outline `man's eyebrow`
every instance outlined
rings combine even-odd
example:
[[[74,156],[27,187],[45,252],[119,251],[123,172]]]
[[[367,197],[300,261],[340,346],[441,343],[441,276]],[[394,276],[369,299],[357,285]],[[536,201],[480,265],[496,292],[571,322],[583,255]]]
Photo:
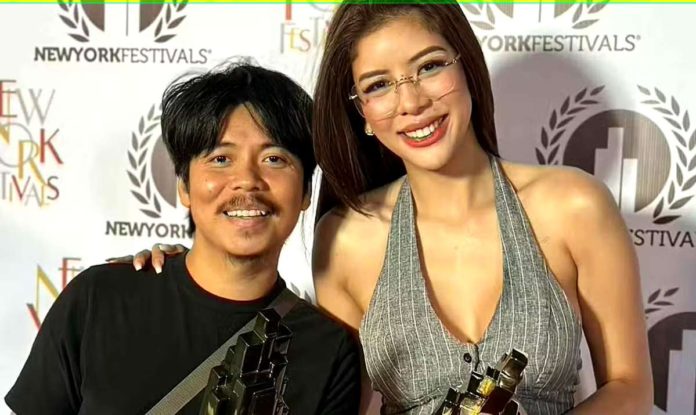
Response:
[[[215,149],[229,147],[233,148],[238,146],[234,143],[230,142],[220,142],[219,144],[218,142],[214,148]]]
[[[289,152],[291,151],[288,148],[282,144],[271,141],[267,141],[260,145],[263,150],[267,150],[268,149],[273,148]],[[239,147],[237,143],[231,142],[220,142],[213,148],[213,152],[214,151],[221,148],[229,148],[234,149]]]
[[[279,143],[273,142],[263,143],[262,147],[264,150],[267,149],[273,148],[289,152],[289,149],[285,146]]]

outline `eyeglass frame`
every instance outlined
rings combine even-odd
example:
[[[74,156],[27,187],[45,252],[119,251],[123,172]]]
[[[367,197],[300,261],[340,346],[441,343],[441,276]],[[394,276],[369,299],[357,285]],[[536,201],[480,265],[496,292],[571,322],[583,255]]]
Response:
[[[410,76],[402,75],[397,81],[390,81],[390,83],[393,83],[393,92],[398,95],[398,90],[399,86],[405,83],[412,83],[416,88],[421,79],[418,79],[418,72],[414,75],[408,75]],[[450,60],[443,62],[443,69],[447,68],[452,65],[458,62],[461,58],[461,54],[458,54]],[[356,98],[362,103],[360,100],[359,95],[356,90],[356,92],[348,95],[348,99],[357,105],[358,103],[354,101]],[[357,90],[358,86],[354,84],[351,88]],[[391,87],[390,90],[387,94],[391,92]],[[357,109],[362,113],[358,107]]]

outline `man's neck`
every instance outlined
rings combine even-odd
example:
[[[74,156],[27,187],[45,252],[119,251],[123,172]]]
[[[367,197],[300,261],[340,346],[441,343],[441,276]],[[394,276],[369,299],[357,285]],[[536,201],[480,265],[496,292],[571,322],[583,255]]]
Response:
[[[252,258],[238,258],[213,252],[209,250],[196,249],[195,243],[186,258],[186,266],[192,277],[199,286],[210,293],[223,298],[238,301],[249,301],[261,298],[268,294],[277,282],[278,275],[277,271],[278,255]]]

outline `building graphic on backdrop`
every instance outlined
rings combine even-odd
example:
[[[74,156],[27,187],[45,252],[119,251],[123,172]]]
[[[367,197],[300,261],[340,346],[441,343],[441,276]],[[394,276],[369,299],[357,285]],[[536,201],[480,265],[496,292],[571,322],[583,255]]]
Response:
[[[589,1],[525,4],[485,2],[481,3],[467,2],[461,5],[470,23],[475,29],[483,49],[496,52],[630,52],[636,49],[637,43],[642,39],[639,34],[614,33],[590,34],[586,29],[595,27],[606,11],[609,0],[595,1]],[[553,29],[553,33],[529,33],[530,30],[540,26],[542,30]],[[510,32],[511,27],[522,24],[525,29],[524,33]]]
[[[683,311],[668,315],[651,325],[648,334],[651,364],[653,374],[654,406],[667,414],[696,414],[696,312],[690,311]],[[649,295],[647,303],[646,314],[650,316],[670,308],[675,305],[673,300],[683,295],[678,287],[666,289],[659,289]]]
[[[606,184],[624,216],[631,219],[628,223],[641,225],[629,229],[635,245],[662,249],[693,250],[696,246],[696,233],[680,220],[694,204],[693,199],[696,192],[696,131],[691,124],[689,112],[676,96],[670,96],[657,87],[635,86],[639,102],[620,108],[607,108],[602,99],[606,91],[604,85],[592,88],[584,88],[573,95],[568,96],[552,111],[540,132],[540,140],[535,150],[537,161],[541,164],[574,166],[592,174]],[[685,293],[678,287],[668,286],[647,294],[645,313],[650,328],[648,333],[655,394],[654,402],[655,408],[666,413],[695,414],[696,378],[696,312],[674,312],[675,303],[683,299]]]
[[[630,229],[635,245],[690,248],[696,247],[696,233],[688,229],[675,230],[662,226],[679,220],[693,201],[696,190],[696,129],[692,128],[689,114],[676,97],[670,97],[657,88],[637,87],[642,111],[622,109],[599,109],[604,86],[586,88],[571,96],[566,97],[558,108],[552,110],[547,122],[541,129],[541,140],[535,151],[539,164],[561,164],[580,168],[602,180],[610,190],[624,215],[638,217],[641,222],[649,222],[649,227]]]
[[[107,25],[107,19],[116,15],[116,7],[103,3],[86,3],[58,0],[58,4],[61,10],[59,16],[68,29],[68,35],[77,41],[84,43],[89,42],[92,35],[96,31],[102,32],[115,31],[123,35],[141,34],[150,31],[155,43],[164,43],[176,36],[176,29],[186,17],[185,10],[188,0],[174,0],[170,3],[148,3],[129,2],[119,7],[121,12],[119,17],[126,16],[125,20],[110,20]],[[113,7],[113,11],[109,9]]]
[[[177,180],[172,162],[168,154],[161,136],[160,118],[162,110],[153,104],[145,115],[141,116],[135,130],[131,132],[128,148],[126,152],[127,162],[124,173],[128,178],[131,200],[144,220],[138,221],[110,220],[106,222],[106,235],[123,236],[142,236],[156,238],[172,238],[183,239],[189,237],[184,213],[180,209],[177,191]],[[176,223],[168,223],[173,219],[178,219]]]
[[[46,62],[109,63],[136,64],[140,63],[161,64],[206,64],[212,51],[206,48],[179,48],[167,46],[177,36],[187,17],[188,0],[173,0],[169,2],[156,2],[138,1],[122,3],[111,3],[103,2],[89,3],[58,0],[57,15],[66,32],[66,40],[71,39],[69,44],[56,46],[41,45],[34,48],[34,61]]]
[[[58,173],[63,163],[60,151],[61,134],[53,121],[52,110],[56,93],[55,89],[25,87],[14,80],[0,78],[0,203],[7,203],[43,207],[49,206],[59,198],[60,194]]]

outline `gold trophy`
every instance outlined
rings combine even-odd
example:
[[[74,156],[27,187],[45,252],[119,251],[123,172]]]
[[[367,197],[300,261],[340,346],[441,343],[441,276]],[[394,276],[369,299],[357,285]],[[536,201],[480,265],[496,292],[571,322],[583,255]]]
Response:
[[[522,373],[528,362],[527,355],[513,348],[509,354],[505,353],[494,367],[488,367],[484,374],[472,371],[466,391],[462,392],[450,388],[443,402],[433,415],[478,415],[482,413],[500,415],[517,415],[520,409],[519,404],[512,399],[517,386],[522,378]]]

